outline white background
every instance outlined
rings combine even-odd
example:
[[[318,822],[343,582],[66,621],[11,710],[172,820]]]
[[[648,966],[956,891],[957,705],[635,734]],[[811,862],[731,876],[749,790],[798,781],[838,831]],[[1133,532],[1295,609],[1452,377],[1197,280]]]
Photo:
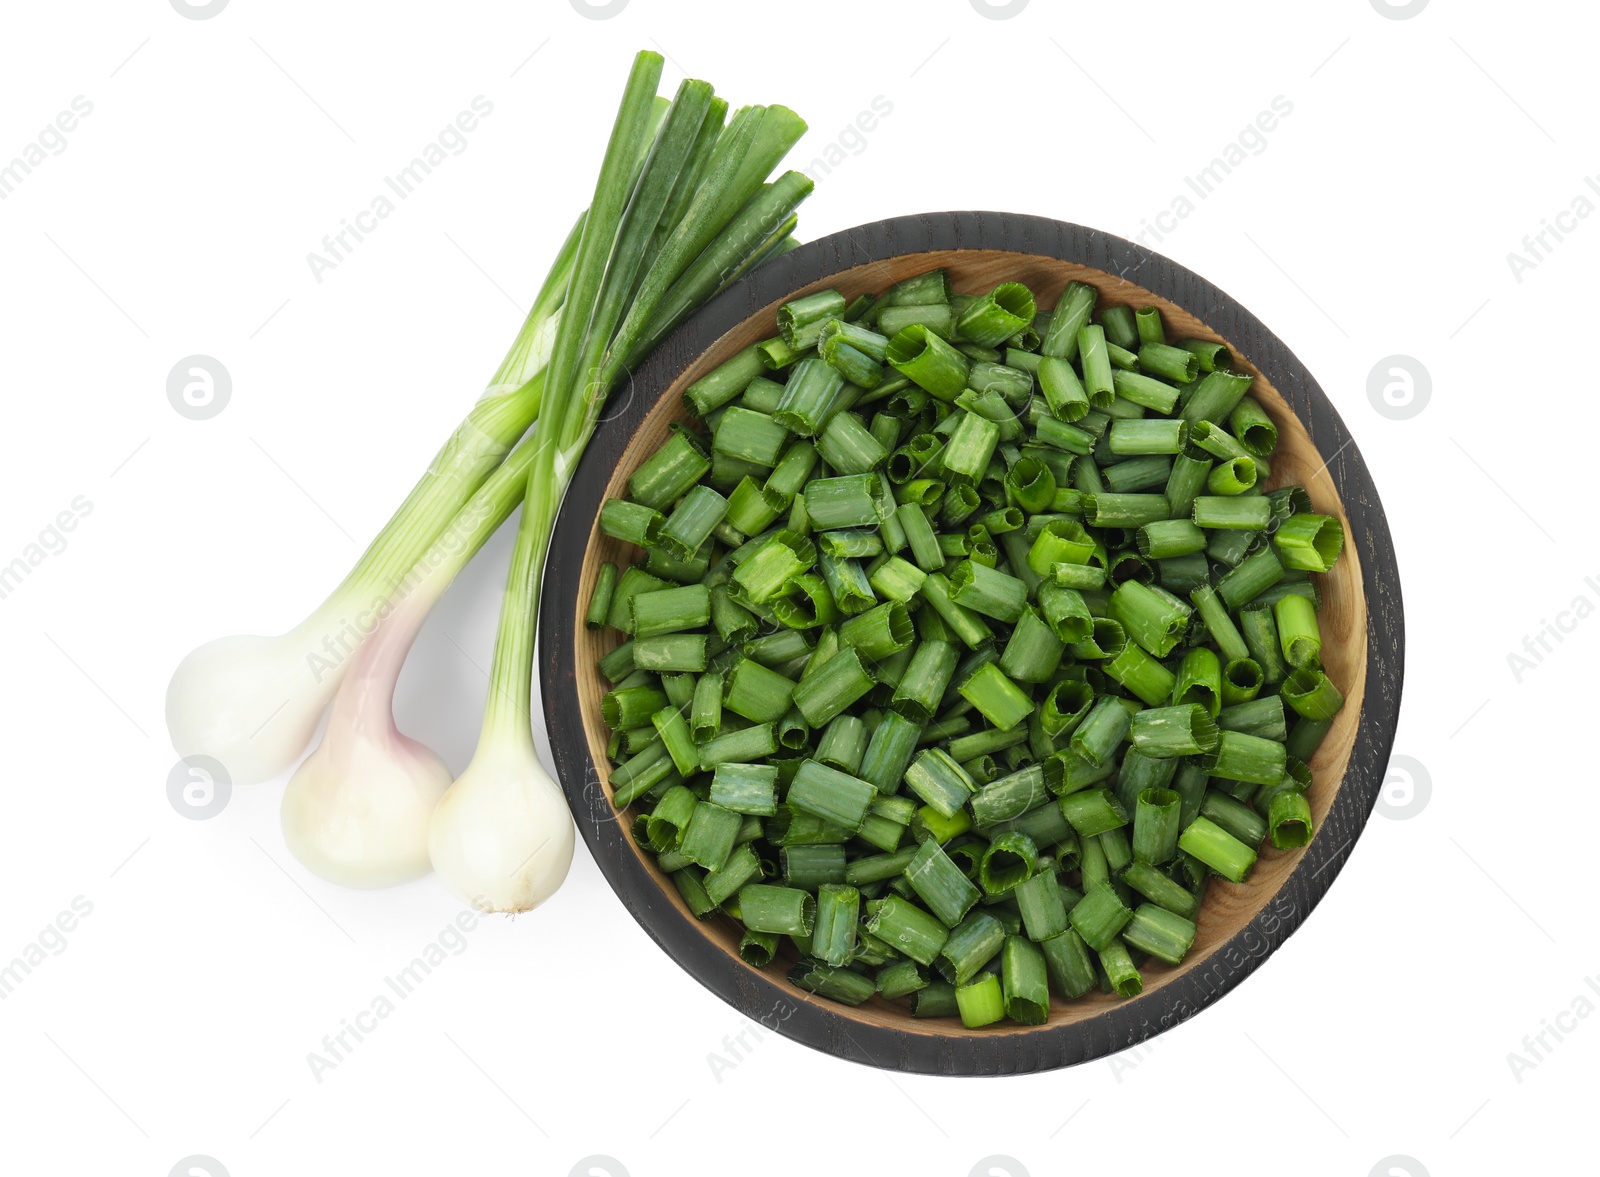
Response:
[[[462,1172],[567,1174],[581,1157],[613,1175],[907,1171],[965,1177],[982,1157],[1013,1177],[1179,1162],[1190,1172],[1369,1173],[1383,1157],[1411,1175],[1578,1169],[1558,1157],[1588,1143],[1600,1018],[1587,1018],[1519,1077],[1506,1057],[1573,1003],[1600,966],[1594,911],[1594,624],[1584,621],[1519,684],[1506,656],[1581,595],[1600,603],[1594,541],[1594,272],[1600,217],[1584,221],[1518,282],[1506,255],[1577,197],[1593,170],[1593,34],[1579,5],[1433,4],[1412,19],[1387,19],[1367,1],[1028,5],[1010,20],[985,19],[967,0],[741,5],[695,0],[634,0],[612,20],[585,19],[565,0],[440,5],[238,0],[207,21],[143,1],[7,5],[0,85],[0,163],[19,152],[81,94],[94,109],[0,204],[1,564],[20,554],[79,495],[93,510],[0,606],[9,815],[0,834],[0,963],[23,951],[79,895],[93,910],[0,1004],[0,1167],[11,1172],[166,1174],[180,1158],[203,1153],[235,1175]],[[1317,913],[1236,995],[1139,1051],[1067,1071],[992,1081],[894,1075],[843,1063],[770,1034],[718,1078],[707,1060],[742,1021],[662,955],[619,905],[581,846],[565,890],[532,916],[484,925],[334,1071],[314,1080],[306,1061],[460,910],[431,878],[387,893],[345,891],[312,877],[285,852],[276,817],[282,782],[239,789],[215,819],[188,821],[167,802],[163,688],[178,657],[206,637],[288,628],[343,574],[490,375],[591,182],[632,51],[665,52],[667,90],[688,70],[734,101],[792,104],[814,128],[791,161],[803,168],[880,94],[894,109],[801,210],[803,240],[880,217],[938,208],[1001,208],[1061,217],[1132,237],[1279,94],[1294,110],[1158,247],[1251,307],[1305,361],[1346,419],[1382,491],[1404,580],[1410,649],[1397,746],[1432,778],[1396,820],[1376,814]],[[507,545],[503,534],[460,581],[425,632],[400,693],[400,723],[460,768],[472,750]],[[495,106],[468,143],[319,284],[305,258],[479,94]],[[233,376],[232,401],[211,421],[185,420],[166,401],[168,370],[195,352],[217,357]],[[1368,373],[1400,353],[1431,374],[1432,400],[1412,419],[1390,419],[1368,401]]]

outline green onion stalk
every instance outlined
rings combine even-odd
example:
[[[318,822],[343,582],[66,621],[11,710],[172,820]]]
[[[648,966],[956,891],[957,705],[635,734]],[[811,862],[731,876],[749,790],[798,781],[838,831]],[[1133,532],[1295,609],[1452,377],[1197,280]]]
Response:
[[[557,511],[574,471],[614,385],[680,321],[775,245],[774,234],[788,235],[792,212],[812,188],[809,179],[791,171],[768,185],[763,180],[805,130],[804,121],[782,106],[739,110],[711,148],[704,174],[670,233],[658,230],[684,169],[693,156],[704,114],[679,135],[680,121],[669,116],[636,189],[618,183],[649,132],[647,113],[663,65],[658,54],[643,53],[636,59],[574,263],[564,316],[553,345],[541,420],[498,630],[485,720],[473,760],[435,808],[429,833],[430,860],[447,886],[482,910],[523,911],[542,903],[564,880],[572,852],[573,830],[560,790],[536,758],[531,727],[531,681],[540,587]],[[721,118],[704,83],[686,83],[675,105]]]

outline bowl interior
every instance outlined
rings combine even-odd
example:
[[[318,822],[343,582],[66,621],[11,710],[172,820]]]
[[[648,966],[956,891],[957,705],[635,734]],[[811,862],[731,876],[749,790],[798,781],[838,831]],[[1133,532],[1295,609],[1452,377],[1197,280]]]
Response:
[[[660,397],[633,436],[605,491],[605,497],[623,497],[630,474],[666,440],[670,425],[689,420],[680,395],[687,386],[743,348],[775,335],[774,316],[781,303],[815,290],[834,288],[847,297],[880,292],[899,280],[935,268],[946,268],[956,293],[983,294],[1002,281],[1018,280],[1033,289],[1040,307],[1052,307],[1069,280],[1087,282],[1100,290],[1100,305],[1158,306],[1171,338],[1204,338],[1224,342],[1233,353],[1236,367],[1255,376],[1252,392],[1278,425],[1279,445],[1272,457],[1271,487],[1297,483],[1307,489],[1317,511],[1339,517],[1349,535],[1350,523],[1321,455],[1282,397],[1252,364],[1250,356],[1188,311],[1114,274],[1049,257],[1001,250],[962,249],[913,253],[858,266],[793,290],[745,318],[692,363]],[[1318,834],[1341,786],[1355,740],[1367,680],[1366,601],[1356,545],[1348,542],[1333,572],[1317,577],[1323,605],[1319,615],[1327,671],[1346,696],[1346,706],[1310,765],[1315,781],[1308,795]],[[1199,967],[1275,898],[1308,847],[1280,853],[1267,844],[1248,883],[1235,885],[1215,878],[1208,889],[1193,947],[1182,966],[1169,967],[1152,960],[1141,966],[1146,996]],[[578,707],[593,764],[605,766],[608,732],[600,716],[600,698],[608,687],[596,669],[597,660],[621,642],[616,630],[586,630],[582,619],[602,561],[623,567],[643,557],[640,550],[603,535],[596,519],[591,528],[574,609],[574,673]],[[764,971],[798,1001],[822,1003],[837,1017],[918,1034],[1003,1036],[1036,1033],[1092,1018],[1125,999],[1093,992],[1073,1002],[1054,1001],[1048,1025],[1035,1027],[1006,1023],[969,1031],[955,1018],[913,1019],[904,1005],[873,998],[857,1008],[815,997],[788,985],[783,977],[794,958],[782,956]],[[704,936],[741,968],[756,972],[737,957],[739,933],[733,919],[719,916],[697,923]],[[668,901],[693,922],[675,886],[629,838],[626,842]],[[602,771],[600,784],[609,802],[612,790]]]

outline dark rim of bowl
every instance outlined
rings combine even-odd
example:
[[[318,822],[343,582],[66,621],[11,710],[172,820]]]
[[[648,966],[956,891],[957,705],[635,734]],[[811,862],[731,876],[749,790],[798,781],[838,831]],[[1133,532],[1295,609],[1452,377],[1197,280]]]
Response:
[[[1197,1014],[1237,986],[1301,924],[1330,887],[1363,830],[1385,779],[1400,702],[1404,661],[1404,624],[1399,576],[1385,515],[1369,470],[1335,408],[1303,364],[1256,317],[1208,281],[1159,254],[1103,231],[1032,215],[970,211],[905,216],[862,225],[808,243],[741,279],[686,321],[651,355],[633,378],[632,395],[600,425],[580,462],[554,532],[540,624],[540,679],[556,769],[584,839],[611,887],[651,938],[686,971],[742,1014],[807,1046],[862,1064],[909,1072],[969,1075],[1025,1073],[1079,1064],[1135,1045]],[[748,316],[792,291],[850,268],[907,254],[954,249],[999,250],[1042,255],[1116,274],[1182,306],[1235,345],[1280,392],[1323,456],[1351,523],[1350,537],[1362,563],[1367,610],[1367,686],[1347,771],[1323,827],[1275,896],[1255,918],[1191,972],[1094,1017],[1023,1034],[949,1036],[860,1023],[740,962],[709,939],[696,921],[680,912],[634,854],[626,826],[612,817],[578,717],[572,652],[578,612],[574,607],[585,548],[607,484],[632,437],[660,396],[697,357]]]

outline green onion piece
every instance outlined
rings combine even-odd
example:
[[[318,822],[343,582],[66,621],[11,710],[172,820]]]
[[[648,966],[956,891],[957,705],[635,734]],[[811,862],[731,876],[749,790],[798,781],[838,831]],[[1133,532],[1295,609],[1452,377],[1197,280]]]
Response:
[[[917,648],[888,705],[904,719],[919,726],[931,720],[943,697],[959,660],[959,648],[951,642],[932,640],[922,642]]]
[[[967,700],[999,730],[1009,730],[1026,719],[1033,709],[1031,698],[1019,687],[994,663],[983,663],[958,688],[960,696]]]
[[[1038,859],[1038,849],[1031,837],[1021,831],[1008,830],[995,836],[983,853],[979,866],[979,882],[986,894],[992,896],[1006,894],[1032,876]]]
[[[1213,720],[1219,714],[1222,705],[1223,683],[1222,670],[1216,652],[1206,647],[1194,647],[1185,654],[1172,694],[1174,704],[1192,703],[1202,707]]]
[[[1253,457],[1264,457],[1272,453],[1277,444],[1278,436],[1276,425],[1258,401],[1246,395],[1238,404],[1229,416],[1229,428],[1232,433]]]
[[[969,774],[944,749],[926,748],[920,752],[904,772],[905,784],[943,818],[952,818],[963,807],[976,786]]]
[[[1173,465],[1166,484],[1165,492],[1172,515],[1181,519],[1190,516],[1194,500],[1206,488],[1207,480],[1213,464],[1209,456],[1191,445],[1173,459]]]
[[[1084,521],[1093,527],[1134,529],[1170,517],[1170,505],[1163,494],[1120,494],[1094,493],[1085,495],[1083,501]]]
[[[733,400],[758,376],[767,370],[761,354],[752,347],[747,347],[696,381],[683,391],[683,404],[697,417],[703,417]]]
[[[1090,838],[1111,829],[1119,828],[1128,822],[1127,814],[1109,789],[1083,789],[1061,796],[1059,803],[1060,812],[1081,838]]]
[[[1196,379],[1200,371],[1200,356],[1185,348],[1171,346],[1159,341],[1150,341],[1142,344],[1138,350],[1138,358],[1141,371],[1163,379],[1186,384]]]
[[[910,887],[936,917],[948,927],[954,928],[980,899],[980,891],[932,839],[923,842],[905,872],[905,878]]]
[[[1111,408],[1115,395],[1112,366],[1106,348],[1106,342],[1103,328],[1096,324],[1089,324],[1078,330],[1078,350],[1080,357],[1084,387],[1089,395],[1092,407],[1103,410]]]
[[[888,363],[933,396],[945,401],[953,401],[966,386],[970,364],[966,356],[922,323],[914,322],[898,330],[890,339],[886,353]]]
[[[1272,799],[1268,808],[1268,824],[1273,847],[1282,850],[1308,845],[1313,833],[1313,824],[1309,804],[1303,792],[1292,790],[1278,793]]]
[[[897,712],[891,712],[884,715],[873,729],[857,775],[871,783],[882,793],[892,793],[897,790],[915,753],[923,725]]]
[[[1090,991],[1097,984],[1093,959],[1081,936],[1070,927],[1057,935],[1046,939],[1040,943],[1051,981],[1064,998],[1072,1000]]]
[[[634,623],[633,632],[638,639],[704,627],[710,620],[710,594],[704,585],[694,584],[636,594],[631,601]]]
[[[877,504],[882,484],[877,473],[870,472],[812,480],[805,490],[806,511],[812,526],[819,530],[829,530],[877,526],[881,519]]]
[[[740,459],[760,466],[771,467],[775,465],[789,439],[789,432],[771,416],[735,404],[721,411],[716,420],[712,444],[713,454]]]
[[[1147,788],[1138,793],[1133,825],[1132,850],[1135,861],[1158,865],[1170,861],[1176,853],[1181,819],[1181,799],[1175,791],[1163,788]]]
[[[1071,735],[1088,713],[1094,699],[1093,690],[1085,683],[1070,679],[1065,679],[1058,683],[1048,692],[1040,709],[1040,725],[1046,734],[1055,739]]]
[[[689,910],[698,919],[705,919],[717,910],[717,905],[708,895],[697,871],[692,867],[685,867],[674,872],[671,876],[675,885]]]
[[[1221,529],[1243,531],[1260,531],[1270,523],[1271,505],[1264,496],[1231,494],[1195,497],[1191,509],[1191,518],[1198,527],[1209,529]],[[1229,462],[1214,468],[1212,472],[1213,477],[1220,471],[1227,472],[1233,463]]]
[[[1286,753],[1282,744],[1274,740],[1225,729],[1220,733],[1216,747],[1205,754],[1203,766],[1210,775],[1231,780],[1274,786],[1283,779]]]
[[[1229,609],[1239,609],[1276,584],[1284,576],[1284,569],[1270,548],[1264,548],[1252,555],[1247,557],[1219,580],[1214,586]],[[1253,650],[1252,654],[1260,660],[1260,654]]]
[[[1165,657],[1177,643],[1187,627],[1191,611],[1191,607],[1167,592],[1133,581],[1128,581],[1119,586],[1111,595],[1111,613],[1122,625],[1131,639],[1157,658]]]
[[[810,935],[814,927],[816,904],[812,895],[801,889],[768,884],[753,883],[745,886],[738,893],[741,922],[750,930],[789,935]]]
[[[867,903],[868,917],[863,925],[865,931],[889,944],[899,952],[925,966],[933,965],[949,934],[948,930],[933,916],[897,895],[891,894],[883,899]]]
[[[1164,343],[1165,333],[1159,308],[1152,306],[1146,306],[1138,309],[1135,313],[1136,334],[1139,344]]]
[[[707,640],[704,634],[675,633],[638,639],[633,642],[633,658],[637,668],[658,673],[677,672],[703,672],[707,665]]]
[[[1013,890],[1027,936],[1034,941],[1042,941],[1058,935],[1069,927],[1066,909],[1055,868],[1050,867],[1041,870]]]
[[[784,802],[792,809],[815,816],[850,830],[859,829],[877,790],[868,782],[827,766],[815,760],[807,759],[801,765],[789,787]]]
[[[1054,628],[1031,605],[1024,609],[1005,647],[998,667],[1012,680],[1028,683],[1043,683],[1049,681],[1056,671],[1065,652],[1066,645]],[[1050,584],[1052,591],[1063,592],[1071,590],[1059,590]]]
[[[856,648],[865,659],[877,662],[911,646],[915,636],[911,618],[904,605],[897,601],[890,601],[850,618],[839,627],[838,635],[840,643]]]
[[[869,584],[876,592],[897,602],[909,602],[921,591],[928,574],[907,561],[897,557],[890,557],[878,566],[869,576]]]
[[[1174,675],[1137,645],[1130,642],[1125,644],[1105,665],[1104,670],[1107,675],[1119,683],[1148,705],[1158,705],[1165,702],[1173,695],[1176,682]]]
[[[776,813],[775,793],[778,771],[776,767],[768,765],[725,763],[716,767],[710,791],[710,802],[736,813],[760,816],[771,816]]]
[[[1200,907],[1199,898],[1152,864],[1139,858],[1136,844],[1136,860],[1125,869],[1121,880],[1134,891],[1169,911],[1192,920]]]
[[[888,451],[853,413],[838,413],[831,419],[817,441],[816,449],[824,460],[841,474],[864,474],[875,469],[886,457]]]
[[[876,975],[875,983],[878,994],[885,999],[892,1000],[911,995],[924,988],[930,983],[924,968],[912,960],[899,960],[881,968]]]
[[[1143,709],[1132,717],[1129,736],[1134,746],[1145,756],[1164,758],[1203,754],[1216,748],[1221,736],[1206,708],[1191,703],[1187,704]]]
[[[955,986],[945,981],[930,981],[928,985],[911,995],[911,1009],[913,1017],[922,1018],[949,1017],[955,1016],[958,1012]]]
[[[1038,458],[1024,457],[1012,466],[1007,473],[1005,484],[1008,498],[1019,507],[1030,513],[1037,513],[1048,509],[1055,497],[1057,489],[1057,481],[1050,467]]]
[[[805,437],[814,436],[823,429],[830,409],[846,384],[843,375],[819,357],[809,356],[798,361],[784,387],[784,392],[773,415],[775,422],[784,428]]]
[[[682,712],[678,707],[669,705],[656,712],[652,719],[652,724],[666,747],[679,773],[689,776],[698,766],[698,755],[695,742]],[[700,865],[713,869],[719,864],[701,862]]]
[[[1138,341],[1138,333],[1133,309],[1123,304],[1115,304],[1104,308],[1099,317],[1108,339],[1119,347],[1126,349],[1134,347]]]
[[[1088,322],[1099,294],[1094,287],[1075,281],[1066,285],[1052,315],[1039,350],[1044,356],[1070,360],[1077,354],[1079,346],[1079,332]]]
[[[827,883],[819,885],[817,892],[815,926],[812,941],[814,954],[829,965],[842,966],[850,960],[856,948],[860,894],[855,887],[842,884]]]
[[[1101,697],[1072,734],[1070,742],[1071,750],[1092,764],[1099,766],[1109,762],[1126,737],[1131,726],[1131,712],[1123,701],[1110,696]]]
[[[700,745],[700,765],[703,770],[712,769],[723,763],[757,761],[775,754],[778,746],[775,726],[771,723],[765,723],[721,735],[712,740]]]
[[[1221,342],[1199,339],[1186,339],[1178,341],[1180,346],[1194,353],[1200,361],[1200,371],[1209,373],[1221,369],[1230,369],[1234,363],[1231,352]]]
[[[784,340],[792,347],[802,349],[815,346],[826,323],[841,316],[845,312],[846,301],[843,295],[833,290],[823,290],[790,302],[782,306],[777,313],[777,325]]]
[[[1192,945],[1197,931],[1196,923],[1150,902],[1139,906],[1121,935],[1126,944],[1170,965],[1180,964]]]
[[[1344,541],[1343,527],[1338,519],[1332,516],[1307,513],[1292,516],[1280,525],[1272,539],[1283,566],[1289,569],[1323,573],[1330,571],[1341,553]]]
[[[804,990],[850,1005],[858,1005],[874,995],[876,987],[870,978],[846,968],[832,966],[824,962],[815,960],[798,962],[788,973],[789,982]]]
[[[687,860],[714,872],[722,868],[733,850],[742,820],[741,815],[709,801],[703,801],[696,805],[677,848]]]
[[[1001,953],[1001,980],[1006,1013],[1013,1021],[1029,1025],[1043,1025],[1048,1019],[1050,1003],[1045,956],[1040,948],[1029,939],[1019,936],[1009,936]]]
[[[957,985],[965,984],[971,979],[1000,952],[1006,937],[1005,927],[994,915],[981,908],[971,912],[951,931],[940,952],[936,967],[945,980]]]
[[[1180,410],[1180,416],[1191,422],[1208,421],[1219,423],[1225,420],[1248,390],[1252,379],[1249,375],[1215,367],[1196,383],[1192,392]]]
[[[1273,607],[1265,604],[1252,604],[1240,611],[1239,621],[1249,657],[1260,666],[1266,683],[1279,683],[1287,676],[1289,668],[1281,655]]]
[[[712,468],[701,438],[687,429],[675,428],[668,440],[636,469],[628,481],[629,496],[634,502],[659,511],[665,510],[697,484]]]
[[[1142,979],[1122,939],[1115,939],[1098,953],[1100,964],[1113,991],[1124,998],[1136,996],[1142,991]]]
[[[1172,385],[1138,372],[1117,368],[1112,372],[1111,379],[1116,398],[1106,408],[1116,408],[1120,402],[1162,414],[1171,413],[1180,399],[1180,391]],[[1180,450],[1167,450],[1161,452],[1176,453]],[[1187,428],[1182,435],[1187,442]]]
[[[1251,806],[1232,796],[1213,789],[1207,793],[1202,802],[1200,813],[1221,827],[1248,846],[1258,847],[1267,835],[1267,821]]]
[[[951,598],[955,604],[1004,622],[1013,623],[1019,619],[1028,597],[1028,587],[1022,580],[967,559],[958,564],[952,572],[949,581]]]
[[[778,936],[770,933],[754,932],[747,929],[741,937],[737,950],[741,960],[755,968],[765,968],[775,959],[779,942]]]
[[[603,627],[610,609],[613,595],[616,587],[618,574],[616,564],[609,562],[603,562],[598,570],[595,586],[590,597],[590,603],[585,615],[585,627],[592,630]]]
[[[1315,605],[1303,596],[1289,595],[1281,598],[1272,605],[1282,653],[1289,664],[1298,667],[1317,661],[1321,653],[1322,643]]]
[[[1197,816],[1179,836],[1179,848],[1231,882],[1240,883],[1247,878],[1256,860],[1256,852],[1205,816]]]
[[[1069,912],[1069,924],[1088,946],[1100,952],[1115,939],[1134,914],[1122,902],[1110,882],[1102,880],[1087,889],[1084,898]]]
[[[971,1030],[1000,1021],[1006,1016],[1006,1007],[1000,977],[992,973],[986,973],[981,977],[956,988],[955,995],[958,1008],[963,1025]]]
[[[1294,668],[1282,685],[1280,695],[1299,715],[1314,721],[1331,720],[1344,706],[1344,697],[1322,669],[1312,662]]]
[[[749,658],[739,658],[724,674],[723,703],[727,710],[759,724],[776,721],[789,711],[797,685],[791,679]]]
[[[1214,467],[1208,475],[1207,488],[1216,496],[1239,496],[1252,489],[1256,484],[1258,476],[1255,460],[1249,457],[1236,457],[1224,461]],[[1197,506],[1202,501],[1213,502],[1213,500],[1197,500]],[[1222,526],[1238,526],[1234,524]]]
[[[599,521],[602,532],[615,539],[641,547],[651,547],[657,543],[664,517],[661,513],[645,506],[620,499],[609,499],[602,505]]]
[[[1034,295],[1025,285],[1006,281],[966,308],[956,320],[955,331],[961,339],[981,347],[995,347],[1030,326],[1036,313]]]
[[[1277,695],[1273,695],[1223,709],[1216,719],[1221,730],[1234,731],[1272,741],[1283,743],[1287,732],[1286,719],[1282,700]]]

